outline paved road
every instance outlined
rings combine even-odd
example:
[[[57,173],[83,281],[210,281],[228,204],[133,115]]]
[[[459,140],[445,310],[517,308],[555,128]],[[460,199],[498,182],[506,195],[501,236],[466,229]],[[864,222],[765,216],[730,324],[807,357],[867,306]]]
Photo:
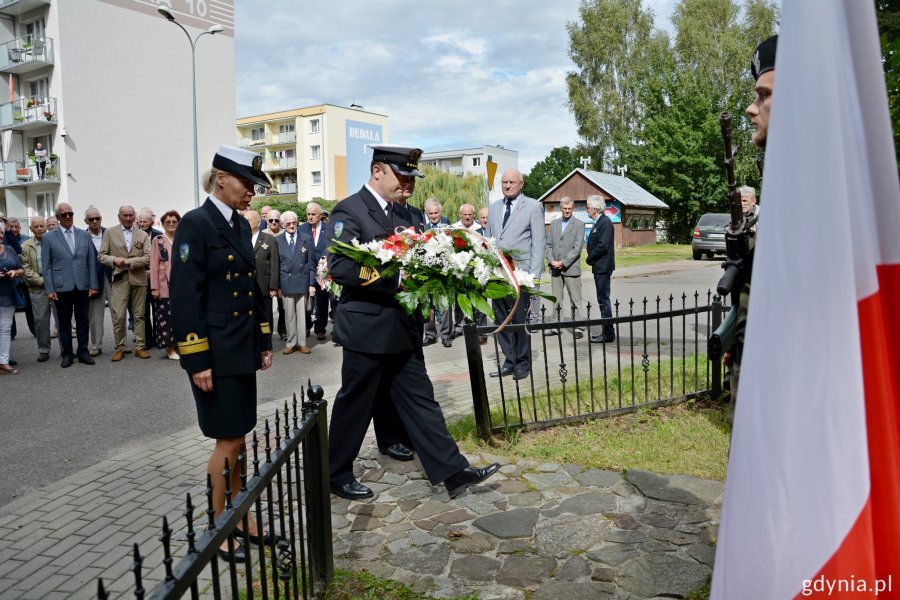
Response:
[[[94,367],[77,364],[66,370],[61,369],[55,340],[50,363],[36,364],[37,349],[20,312],[17,316],[20,335],[13,343],[13,356],[19,361],[20,375],[0,378],[0,433],[4,442],[0,448],[0,507],[34,490],[60,480],[76,472],[194,425],[196,417],[187,378],[176,362],[165,360],[161,351],[153,350],[153,359],[141,360],[128,355],[120,364],[109,363],[112,347],[111,324],[107,326],[106,350]],[[713,288],[720,275],[719,261],[686,261],[618,270],[612,284],[613,297],[624,303],[630,298],[679,296]],[[276,340],[274,366],[258,377],[259,404],[287,398],[310,378],[324,387],[329,398],[339,388],[341,353],[328,341],[313,346],[313,354],[281,356],[282,342]],[[465,354],[461,340],[450,350],[437,345],[426,348],[426,360],[432,372],[447,369]],[[590,274],[582,278],[585,299],[596,300]]]

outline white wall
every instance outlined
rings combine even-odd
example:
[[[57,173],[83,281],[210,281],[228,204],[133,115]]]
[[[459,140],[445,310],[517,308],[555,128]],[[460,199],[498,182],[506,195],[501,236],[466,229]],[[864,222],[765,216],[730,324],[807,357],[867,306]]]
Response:
[[[51,15],[58,10],[58,18],[48,18],[47,35],[55,39],[56,63],[51,82],[51,96],[58,98],[59,123],[54,148],[60,156],[62,181],[60,193],[79,213],[92,204],[101,210],[106,225],[115,224],[119,205],[151,206],[158,216],[171,208],[183,213],[194,206],[190,44],[183,31],[154,12],[147,14],[105,2],[63,1],[52,4]],[[234,145],[235,94],[234,63],[234,38],[219,34],[202,36],[197,45],[198,146],[200,174],[209,168],[215,150],[221,144]],[[69,134],[65,141],[58,135],[63,126]],[[187,28],[193,37],[205,29]],[[201,204],[206,195],[200,191]]]

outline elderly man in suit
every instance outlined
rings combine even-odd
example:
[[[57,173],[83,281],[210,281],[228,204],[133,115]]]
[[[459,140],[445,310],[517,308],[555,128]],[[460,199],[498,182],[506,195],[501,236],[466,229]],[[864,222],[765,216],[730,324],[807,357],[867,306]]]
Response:
[[[105,310],[107,301],[112,306],[112,269],[98,262],[98,282],[100,286],[99,293],[90,300],[89,317],[91,345],[90,355],[94,357],[100,355],[102,351],[104,332]],[[84,221],[98,256],[106,228],[102,226],[102,217],[100,211],[94,207],[89,207],[84,214]]]
[[[244,215],[250,225],[251,233],[251,241],[254,250],[256,265],[257,281],[261,290],[271,298],[277,297],[279,289],[279,267],[280,263],[276,237],[260,229],[262,221],[260,214],[253,210],[247,210]]]
[[[310,237],[312,241],[313,254],[313,266],[316,270],[320,260],[328,255],[327,227],[321,219],[322,215],[322,209],[320,205],[314,202],[309,202],[306,207],[306,222],[299,226],[298,231],[302,234]],[[309,336],[311,328],[315,333],[317,340],[322,341],[326,339],[326,328],[328,320],[329,302],[329,295],[322,290],[314,273],[311,282],[315,290],[315,295],[311,297],[311,301],[307,303],[309,308],[306,312],[306,335]],[[315,322],[313,323],[313,311],[315,315]]]
[[[314,298],[316,291],[314,284],[316,271],[312,238],[297,231],[299,217],[292,211],[285,211],[281,216],[281,222],[285,232],[277,238],[280,261],[279,268],[280,290],[286,316],[287,343],[282,353],[286,355],[298,351],[304,354],[311,354],[310,348],[301,342],[300,333],[305,331],[303,324],[305,317],[305,298],[307,293]],[[301,341],[305,342],[305,334]]]
[[[335,314],[334,339],[343,345],[342,384],[335,400],[330,427],[329,450],[331,489],[336,495],[353,500],[372,497],[373,491],[355,480],[352,463],[359,452],[374,411],[385,402],[391,402],[421,460],[425,474],[432,485],[444,484],[451,498],[463,493],[468,487],[489,477],[500,468],[496,463],[484,468],[471,467],[450,435],[425,367],[420,316],[408,314],[395,297],[400,288],[400,276],[387,277],[346,257],[331,254],[329,261],[330,274],[343,289]],[[360,191],[339,202],[331,215],[328,237],[349,243],[353,238],[363,243],[389,236],[397,228],[413,225],[411,213],[397,201],[412,195],[416,177],[422,176],[417,167],[421,149],[374,145],[369,180]]]
[[[39,215],[30,219],[30,229],[33,235],[22,244],[22,250],[20,257],[25,273],[24,277],[29,293],[35,326],[35,336],[38,347],[38,362],[46,362],[49,358],[51,342],[50,331],[50,304],[44,284],[42,261],[42,239],[46,232],[45,219]]]
[[[56,303],[59,322],[58,337],[61,349],[61,367],[66,368],[72,365],[75,355],[82,364],[95,364],[88,351],[89,323],[89,301],[99,290],[96,254],[88,232],[74,228],[74,211],[69,203],[59,202],[55,211],[59,226],[41,239],[41,265],[43,269],[44,285],[49,300]],[[77,348],[74,354],[72,348],[71,323],[74,312],[76,326]]]
[[[542,274],[545,246],[544,214],[539,202],[522,194],[523,180],[521,173],[513,168],[503,172],[501,182],[504,199],[491,204],[488,217],[487,236],[495,238],[499,249],[514,251],[516,268],[526,271],[537,277]],[[523,379],[529,375],[531,366],[530,335],[524,331],[500,333],[499,343],[506,359],[500,370],[491,373],[492,378],[511,375],[517,380]],[[530,302],[530,294],[522,293],[510,324],[525,324]],[[496,321],[501,324],[516,304],[513,298],[493,300]]]
[[[551,278],[552,293],[557,299],[554,308],[554,315],[558,314],[564,317],[569,315],[569,306],[574,306],[574,319],[578,320],[582,304],[580,257],[585,243],[585,223],[573,216],[574,202],[570,197],[563,197],[560,202],[561,217],[553,220],[550,224],[545,253]],[[562,301],[564,289],[569,295],[569,305],[564,305]],[[576,340],[584,336],[581,332],[573,330]],[[556,330],[547,330],[544,335],[556,335]]]
[[[610,299],[610,285],[611,277],[615,267],[615,245],[613,224],[605,214],[605,202],[601,196],[597,195],[588,196],[587,202],[588,214],[595,222],[587,241],[587,264],[591,265],[595,283],[598,303],[602,318],[612,318]],[[603,327],[602,334],[591,336],[591,343],[608,343],[616,340],[613,324],[608,324]]]
[[[126,205],[120,207],[118,213],[119,225],[107,229],[104,233],[99,254],[99,262],[112,269],[112,310],[114,317],[115,352],[111,358],[113,362],[122,361],[126,350],[126,331],[127,307],[130,299],[134,317],[135,356],[144,359],[151,357],[145,349],[145,308],[148,285],[147,271],[150,261],[150,238],[147,233],[135,225],[135,211],[133,207]]]

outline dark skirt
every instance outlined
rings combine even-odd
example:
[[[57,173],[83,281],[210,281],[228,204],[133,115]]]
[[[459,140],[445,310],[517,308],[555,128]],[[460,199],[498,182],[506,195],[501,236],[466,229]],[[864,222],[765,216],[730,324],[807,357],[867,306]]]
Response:
[[[203,434],[208,438],[221,439],[241,438],[254,429],[257,420],[256,411],[256,374],[232,376],[213,376],[213,392],[205,393],[198,388],[189,377],[198,415],[198,423]]]
[[[162,349],[172,347],[176,345],[172,329],[172,319],[170,302],[168,298],[153,299],[155,323],[154,335],[156,347]]]

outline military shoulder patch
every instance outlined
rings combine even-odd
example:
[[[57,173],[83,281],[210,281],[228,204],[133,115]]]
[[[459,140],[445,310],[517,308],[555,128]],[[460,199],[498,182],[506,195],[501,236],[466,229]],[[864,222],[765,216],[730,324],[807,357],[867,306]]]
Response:
[[[190,244],[184,243],[180,245],[179,251],[179,255],[182,263],[187,263],[189,259],[189,252],[190,254],[189,245]]]
[[[337,240],[341,237],[344,227],[344,225],[342,221],[336,221],[334,224],[334,236]]]

